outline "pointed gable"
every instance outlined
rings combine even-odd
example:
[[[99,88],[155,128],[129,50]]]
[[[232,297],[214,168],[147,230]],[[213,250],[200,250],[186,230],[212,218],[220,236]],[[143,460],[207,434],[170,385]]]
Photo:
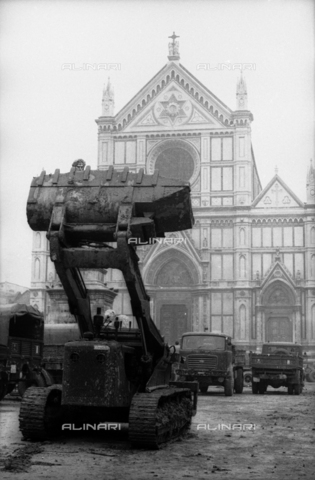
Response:
[[[194,99],[186,92],[184,88],[180,86],[175,86],[175,81],[171,81],[170,84],[140,113],[124,128],[124,132],[133,132],[141,130],[145,127],[149,130],[151,126],[156,131],[160,131],[172,129],[191,129],[191,125],[199,125],[209,128],[223,128],[222,123],[208,112]]]
[[[144,254],[141,259],[146,265],[143,272],[145,281],[150,284],[154,284],[156,280],[156,277],[162,265],[166,265],[171,261],[175,260],[179,263],[186,266],[191,275],[193,283],[196,284],[201,281],[201,273],[198,267],[200,257],[195,247],[188,231],[168,233],[164,239],[158,239],[154,245],[144,247]]]
[[[285,183],[280,177],[276,174],[266,187],[262,190],[258,197],[253,202],[252,206],[256,208],[266,209],[271,208],[282,208],[303,207],[303,203],[299,199]]]
[[[171,61],[157,73],[130,101],[115,117],[116,129],[123,132],[138,131],[152,127],[156,129],[165,129],[188,128],[196,124],[210,128],[220,128],[233,124],[232,111],[211,92],[197,79],[180,64]]]
[[[280,281],[284,282],[289,285],[293,288],[295,288],[295,282],[291,274],[284,264],[277,259],[270,267],[266,273],[261,284],[262,291],[271,283],[275,281]]]

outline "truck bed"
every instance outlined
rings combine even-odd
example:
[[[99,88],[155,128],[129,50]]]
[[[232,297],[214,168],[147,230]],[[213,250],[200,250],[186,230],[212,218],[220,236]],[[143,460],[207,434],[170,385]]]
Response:
[[[303,358],[297,355],[261,354],[255,354],[251,353],[249,361],[250,361],[250,367],[255,369],[272,370],[292,370],[292,368],[303,368]]]

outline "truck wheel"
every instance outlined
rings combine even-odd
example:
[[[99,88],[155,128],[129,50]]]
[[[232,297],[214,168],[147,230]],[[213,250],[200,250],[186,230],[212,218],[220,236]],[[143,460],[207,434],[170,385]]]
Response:
[[[252,382],[252,393],[254,394],[258,394],[258,383],[254,382]]]
[[[301,391],[301,387],[300,384],[295,384],[294,387],[294,394],[296,395],[300,395]]]
[[[312,370],[312,371],[308,373],[308,377],[310,382],[315,382],[315,370]]]
[[[252,383],[252,375],[249,373],[245,373],[244,377],[244,381],[247,385],[248,384]]]
[[[207,393],[208,387],[207,385],[201,385],[199,386],[201,393]]]
[[[266,388],[263,382],[259,382],[258,387],[259,394],[264,394],[266,390]]]
[[[234,383],[233,372],[230,372],[230,376],[229,377],[225,379],[224,386],[224,392],[225,396],[232,396],[233,394],[234,387]]]
[[[288,386],[288,393],[289,395],[293,395],[293,386],[294,385],[290,384]]]
[[[236,377],[234,381],[234,385],[235,393],[237,394],[241,394],[243,390],[244,381],[243,378],[243,373],[242,369],[237,369],[236,373]]]

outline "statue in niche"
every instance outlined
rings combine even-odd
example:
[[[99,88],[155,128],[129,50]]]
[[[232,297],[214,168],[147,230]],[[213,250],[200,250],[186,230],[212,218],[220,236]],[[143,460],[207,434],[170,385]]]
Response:
[[[207,239],[206,236],[203,240],[203,247],[207,247],[208,245]]]
[[[280,262],[281,260],[280,252],[280,248],[277,248],[276,251],[275,258],[275,262],[278,262],[276,261]]]

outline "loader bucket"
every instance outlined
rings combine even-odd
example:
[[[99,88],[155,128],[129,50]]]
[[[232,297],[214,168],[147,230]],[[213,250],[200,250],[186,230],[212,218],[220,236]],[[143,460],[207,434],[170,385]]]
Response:
[[[193,217],[190,196],[190,184],[180,180],[161,177],[157,170],[151,175],[144,174],[143,169],[136,173],[130,172],[127,166],[123,171],[116,171],[112,166],[107,170],[92,170],[87,166],[82,172],[72,168],[70,172],[61,174],[58,168],[55,173],[47,175],[44,170],[40,176],[33,179],[27,204],[27,217],[30,227],[35,231],[48,231],[54,206],[64,206],[64,227],[73,244],[80,241],[115,241],[115,232],[119,209],[122,204],[131,205],[132,211],[132,220],[128,228],[133,236],[147,241],[156,237],[164,237],[165,232],[174,232],[192,228],[194,222]]]

